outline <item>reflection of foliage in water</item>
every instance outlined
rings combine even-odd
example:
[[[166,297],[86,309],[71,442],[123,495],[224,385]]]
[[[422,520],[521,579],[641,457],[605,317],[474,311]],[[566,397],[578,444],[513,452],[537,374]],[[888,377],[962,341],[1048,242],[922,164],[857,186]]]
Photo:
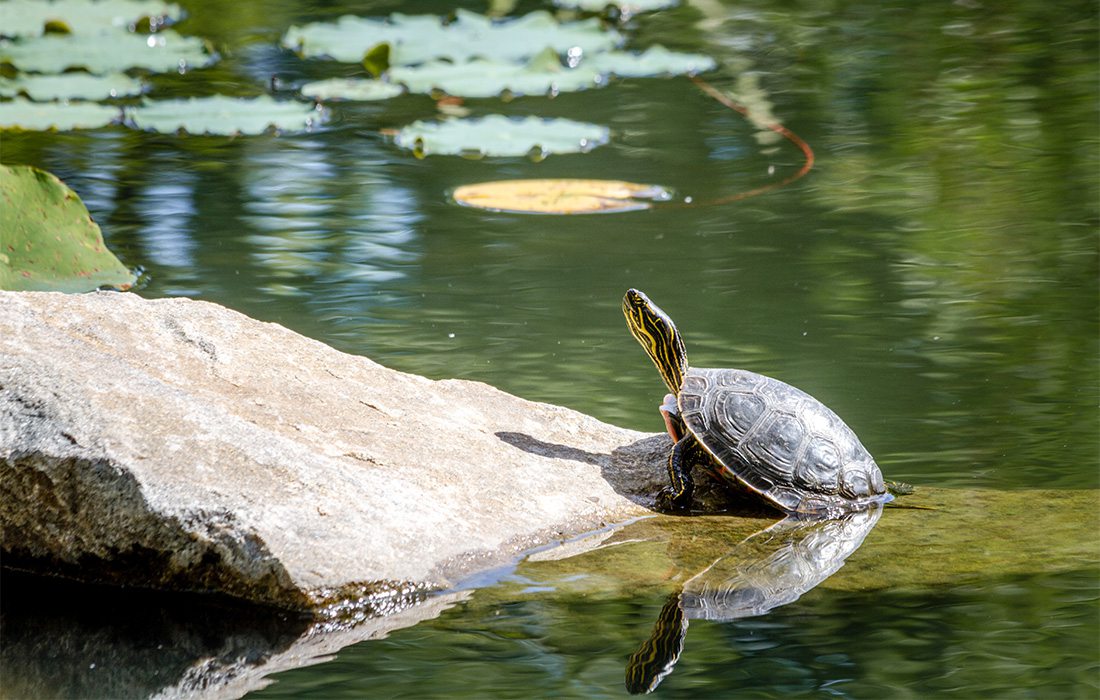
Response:
[[[912,427],[937,449],[937,468],[947,473],[1029,472],[1046,484],[1077,483],[1071,464],[1096,460],[1095,406],[1100,398],[1096,369],[1099,267],[1095,241],[1100,163],[1097,143],[1095,14],[1093,9],[1019,3],[1010,6],[922,5],[906,9],[904,22],[884,23],[857,5],[829,9],[829,22],[815,22],[816,10],[785,17],[742,13],[732,20],[712,5],[710,22],[740,29],[760,43],[753,46],[774,89],[793,89],[813,79],[820,113],[828,120],[818,136],[807,132],[821,159],[805,193],[824,210],[807,264],[833,273],[816,277],[811,300],[837,319],[856,319],[883,298],[887,304],[876,313],[902,331],[894,350],[928,379],[929,396],[910,395],[913,402],[932,406]],[[892,454],[885,461],[927,468],[927,452],[923,449]],[[882,257],[890,267],[858,266],[867,256]],[[858,35],[851,51],[835,49]],[[1065,448],[1051,451],[1051,435]],[[1039,428],[1021,435],[1021,424]],[[836,233],[863,229],[859,236]]]
[[[334,161],[321,143],[307,141],[267,143],[248,152],[249,173],[243,220],[250,225],[250,255],[267,273],[266,291],[274,296],[302,297],[319,310],[334,306],[329,314],[360,308],[365,314],[380,287],[404,276],[417,260],[416,225],[420,218],[416,196],[387,179],[384,170],[370,165],[381,160],[364,144],[360,144],[361,156],[352,167]],[[313,297],[319,285],[333,285],[340,290],[338,299]]]

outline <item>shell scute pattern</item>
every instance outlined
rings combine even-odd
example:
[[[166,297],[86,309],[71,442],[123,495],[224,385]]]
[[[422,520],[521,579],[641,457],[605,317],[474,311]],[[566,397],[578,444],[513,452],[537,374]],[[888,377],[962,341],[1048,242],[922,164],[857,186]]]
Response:
[[[808,394],[783,382],[743,370],[691,368],[685,376],[679,398],[681,417],[705,449],[718,460],[722,476],[746,484],[789,511],[825,511],[850,502],[869,499],[885,490],[880,471],[857,437],[837,415]]]
[[[766,419],[759,422],[750,433],[742,437],[742,451],[764,465],[776,465],[776,467],[768,470],[778,477],[788,472],[800,450],[806,431],[805,426],[798,416],[781,410],[772,410]]]
[[[825,440],[812,440],[803,453],[794,468],[794,480],[813,485],[816,490],[832,495],[838,493],[839,483],[839,471],[841,464],[839,452],[834,444]]]

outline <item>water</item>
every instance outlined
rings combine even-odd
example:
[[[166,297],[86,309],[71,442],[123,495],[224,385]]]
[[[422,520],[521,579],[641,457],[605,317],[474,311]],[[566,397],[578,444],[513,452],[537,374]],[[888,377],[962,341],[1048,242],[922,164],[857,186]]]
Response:
[[[613,143],[585,155],[530,160],[413,159],[379,133],[436,113],[428,97],[335,107],[333,121],[318,134],[227,138],[143,134],[116,128],[77,134],[3,134],[0,155],[4,163],[32,163],[57,173],[84,198],[116,254],[145,271],[144,297],[187,296],[214,301],[407,372],[481,380],[527,398],[567,405],[618,425],[658,432],[661,380],[623,327],[618,300],[630,285],[643,289],[677,320],[696,366],[737,366],[782,378],[824,400],[853,426],[890,478],[947,488],[1100,488],[1098,425],[1098,224],[1097,13],[1094,3],[791,3],[703,2],[633,21],[635,43],[710,53],[724,66],[708,80],[767,101],[773,115],[814,147],[815,170],[791,186],[729,205],[571,218],[486,213],[451,205],[447,191],[465,183],[517,177],[603,177],[658,183],[700,202],[751,190],[797,171],[802,155],[787,142],[773,140],[683,79],[624,81],[602,90],[545,99],[469,100],[471,112],[574,117],[611,126]],[[753,697],[1098,697],[1097,555],[1065,570],[985,577],[902,590],[840,591],[821,587],[765,616],[733,622],[692,621],[681,662],[657,692],[672,697],[714,694]],[[259,696],[619,696],[625,660],[650,631],[668,592],[504,600],[490,587],[425,623],[343,650],[334,661],[283,674]],[[274,46],[288,25],[350,12],[385,15],[399,3],[348,6],[277,2],[192,3],[180,31],[210,37],[226,57],[215,69],[154,80],[159,95],[261,91],[275,73],[285,85],[354,69],[300,60]],[[1097,512],[1081,514],[1080,537],[1096,539]],[[919,550],[898,552],[924,567]],[[842,572],[861,566],[857,551]],[[449,10],[428,2],[414,11]]]

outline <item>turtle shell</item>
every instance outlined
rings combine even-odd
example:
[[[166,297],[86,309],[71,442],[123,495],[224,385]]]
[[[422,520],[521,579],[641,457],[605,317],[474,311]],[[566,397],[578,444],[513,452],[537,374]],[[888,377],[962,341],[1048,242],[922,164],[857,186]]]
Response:
[[[889,499],[879,467],[851,429],[830,409],[805,392],[773,378],[743,370],[690,368],[685,376],[676,402],[686,427],[714,459],[717,475],[748,487],[786,511],[835,514]]]

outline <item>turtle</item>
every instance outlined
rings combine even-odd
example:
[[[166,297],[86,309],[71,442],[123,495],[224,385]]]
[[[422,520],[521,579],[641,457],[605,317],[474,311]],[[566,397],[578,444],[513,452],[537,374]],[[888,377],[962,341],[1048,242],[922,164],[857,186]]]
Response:
[[[757,495],[767,504],[783,512],[832,517],[892,500],[879,467],[852,430],[829,408],[805,392],[782,381],[743,369],[713,369],[689,367],[682,337],[670,317],[638,289],[628,289],[621,304],[630,331],[655,364],[670,392],[659,407],[672,442],[667,464],[670,485],[657,496],[658,509],[680,513],[691,508],[694,490],[691,468],[698,465],[734,490]]]

